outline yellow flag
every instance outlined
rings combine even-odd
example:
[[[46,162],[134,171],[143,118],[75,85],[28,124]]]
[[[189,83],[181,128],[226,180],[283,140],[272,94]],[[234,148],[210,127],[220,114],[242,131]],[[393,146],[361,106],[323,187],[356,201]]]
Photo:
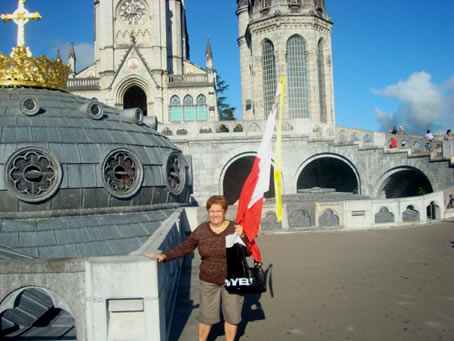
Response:
[[[276,130],[276,138],[274,158],[274,178],[275,192],[276,212],[277,222],[282,222],[282,201],[281,197],[282,193],[282,177],[281,173],[282,165],[282,121],[284,98],[284,93],[285,77],[281,77],[280,82],[281,92],[280,96],[279,111],[279,115]]]

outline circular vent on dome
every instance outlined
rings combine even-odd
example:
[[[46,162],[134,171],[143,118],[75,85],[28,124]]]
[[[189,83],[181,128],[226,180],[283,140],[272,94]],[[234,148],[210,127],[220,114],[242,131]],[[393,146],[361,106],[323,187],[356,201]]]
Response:
[[[168,187],[171,193],[177,195],[181,194],[185,186],[186,180],[186,164],[184,160],[182,155],[177,153],[173,153],[169,155],[167,163],[167,177]]]
[[[9,190],[18,197],[22,201],[34,203],[44,201],[53,195],[60,186],[62,177],[62,171],[60,163],[54,154],[42,148],[36,147],[26,147],[20,149],[10,156],[5,167],[5,179]]]
[[[36,98],[32,97],[28,97],[23,99],[20,103],[20,111],[24,114],[29,116],[33,116],[37,114],[40,110],[40,106],[39,102]]]
[[[106,190],[112,195],[118,198],[128,198],[134,195],[139,190],[142,183],[143,175],[143,167],[135,154],[126,149],[117,149],[110,152],[106,157],[103,163],[102,169],[103,173],[103,180]]]

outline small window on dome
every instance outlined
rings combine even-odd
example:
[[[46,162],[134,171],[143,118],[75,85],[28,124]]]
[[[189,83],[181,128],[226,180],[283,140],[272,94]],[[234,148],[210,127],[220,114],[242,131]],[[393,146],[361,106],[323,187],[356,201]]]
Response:
[[[124,199],[132,197],[140,188],[143,178],[143,167],[136,155],[129,150],[121,148],[111,151],[106,157],[102,166],[102,178],[105,187],[108,192],[115,197]]]
[[[167,161],[166,171],[167,175],[168,188],[171,193],[175,195],[178,195],[182,193],[185,187],[186,181],[186,164],[184,160],[182,155],[177,153],[171,153]]]
[[[6,163],[5,170],[5,177],[8,189],[18,197],[22,201],[32,203],[37,203],[45,200],[52,196],[58,189],[61,183],[62,177],[62,170],[61,165],[56,156],[52,153],[42,148],[36,147],[24,147],[12,154]]]

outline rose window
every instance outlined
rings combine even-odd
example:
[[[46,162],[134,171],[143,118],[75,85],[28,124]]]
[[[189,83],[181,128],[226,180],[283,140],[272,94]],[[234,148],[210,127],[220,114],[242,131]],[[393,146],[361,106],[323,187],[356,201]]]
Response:
[[[167,163],[167,175],[168,187],[171,193],[178,195],[183,191],[185,185],[186,177],[186,165],[184,160],[181,154],[173,153],[169,156]]]
[[[132,152],[125,149],[118,149],[108,154],[103,164],[103,179],[106,189],[114,196],[120,198],[128,198],[135,194],[139,189],[142,182],[143,175],[142,166],[137,157]]]
[[[19,150],[11,156],[7,162],[5,169],[5,175],[9,189],[21,200],[27,202],[40,202],[52,196],[58,188],[61,182],[62,176],[61,166],[55,155],[41,148],[35,147],[27,147]]]

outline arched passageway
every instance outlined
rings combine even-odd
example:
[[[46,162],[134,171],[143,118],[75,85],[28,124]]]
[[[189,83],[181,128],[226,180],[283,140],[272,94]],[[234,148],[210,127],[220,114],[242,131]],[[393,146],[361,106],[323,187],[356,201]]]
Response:
[[[322,157],[324,158],[319,158],[312,161],[303,169],[298,178],[297,185],[297,190],[302,189],[307,189],[315,187],[326,188],[333,188],[338,192],[342,192],[359,193],[359,188],[357,178],[352,168],[345,162],[339,159],[332,157]]]
[[[15,298],[11,308],[0,312],[0,340],[33,340],[37,341],[42,340],[77,340],[76,334],[75,321],[69,312],[55,307],[52,300],[45,291],[37,288],[28,288],[19,293]]]
[[[386,198],[396,198],[409,197],[423,195],[434,192],[433,191],[431,184],[426,176],[420,171],[416,169],[402,169],[391,174],[384,182],[379,193],[384,193]]]
[[[223,181],[223,191],[224,195],[227,200],[229,205],[233,204],[239,199],[243,185],[252,168],[255,156],[247,156],[239,159],[235,161],[230,165],[225,173]],[[265,193],[265,198],[271,198],[275,196],[274,187],[274,180],[272,175],[274,171],[274,167],[271,167],[271,174],[270,178],[269,191]]]
[[[143,112],[144,116],[147,116],[147,98],[145,93],[140,87],[136,86],[132,86],[126,90],[123,101],[124,105],[124,109],[136,108],[140,108]]]

